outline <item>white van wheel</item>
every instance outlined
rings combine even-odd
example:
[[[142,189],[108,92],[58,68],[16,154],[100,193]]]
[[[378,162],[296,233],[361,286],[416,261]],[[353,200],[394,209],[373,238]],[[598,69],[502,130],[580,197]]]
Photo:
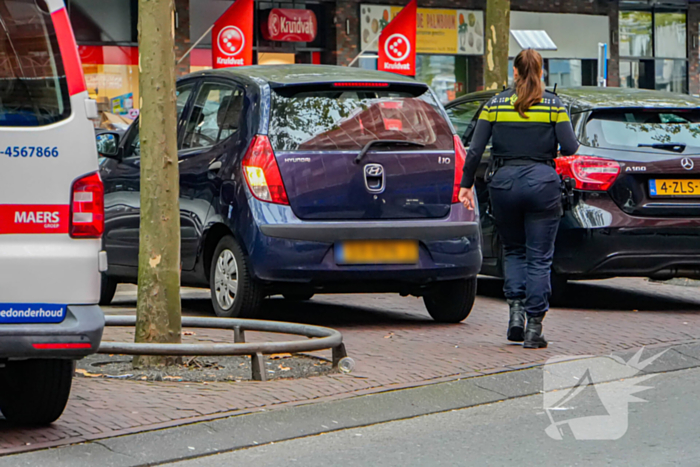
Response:
[[[5,368],[0,369],[0,410],[6,419],[12,423],[23,425],[47,425],[58,419],[63,412],[69,397],[74,369],[74,364],[73,360],[57,359],[30,359],[32,360],[7,361]]]

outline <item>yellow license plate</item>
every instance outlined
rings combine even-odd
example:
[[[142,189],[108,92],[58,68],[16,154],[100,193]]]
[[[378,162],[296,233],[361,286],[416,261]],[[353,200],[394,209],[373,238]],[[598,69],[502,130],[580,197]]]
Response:
[[[339,264],[414,264],[418,262],[418,242],[414,240],[377,240],[375,241],[346,241],[336,245],[336,262]]]
[[[685,196],[694,197],[700,197],[700,180],[684,179],[653,179],[649,181],[650,194],[651,196],[668,197],[681,197]]]

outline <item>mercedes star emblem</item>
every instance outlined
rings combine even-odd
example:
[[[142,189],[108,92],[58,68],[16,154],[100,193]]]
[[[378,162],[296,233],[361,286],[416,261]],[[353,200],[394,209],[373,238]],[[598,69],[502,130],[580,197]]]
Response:
[[[687,170],[692,170],[694,167],[694,163],[692,159],[686,157],[681,160],[681,164],[684,169]]]

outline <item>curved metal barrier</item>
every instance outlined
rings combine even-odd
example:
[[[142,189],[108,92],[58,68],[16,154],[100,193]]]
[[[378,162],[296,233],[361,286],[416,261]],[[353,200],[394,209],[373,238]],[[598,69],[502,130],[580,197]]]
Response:
[[[285,322],[230,318],[182,317],[182,328],[198,328],[229,329],[233,331],[233,343],[209,344],[140,343],[103,341],[97,352],[103,354],[196,356],[251,355],[253,380],[266,381],[266,375],[262,354],[293,353],[329,349],[333,352],[333,367],[337,368],[341,360],[348,357],[339,331],[325,327]],[[245,330],[301,335],[309,338],[308,340],[250,343],[245,342]],[[136,326],[136,316],[128,315],[106,315],[104,325],[121,327]]]

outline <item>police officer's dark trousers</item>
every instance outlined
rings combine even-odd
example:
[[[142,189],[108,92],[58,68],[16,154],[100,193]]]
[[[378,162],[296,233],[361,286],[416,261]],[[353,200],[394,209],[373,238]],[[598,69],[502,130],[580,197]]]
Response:
[[[504,290],[506,298],[510,300],[523,300],[525,309],[529,317],[543,316],[548,310],[551,291],[550,273],[555,240],[561,217],[561,196],[560,179],[553,167],[546,164],[526,161],[523,165],[506,165],[498,170],[489,184],[489,191],[495,223],[504,248],[504,269],[505,281]]]

